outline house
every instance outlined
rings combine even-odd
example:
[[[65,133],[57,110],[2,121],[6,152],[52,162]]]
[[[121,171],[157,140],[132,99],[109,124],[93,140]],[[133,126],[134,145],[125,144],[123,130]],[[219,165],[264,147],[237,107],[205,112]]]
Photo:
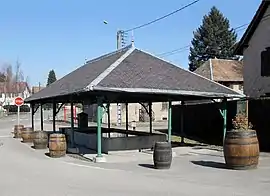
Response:
[[[268,117],[270,114],[270,102],[269,98],[270,92],[270,51],[269,53],[270,45],[270,1],[263,0],[260,5],[247,29],[243,35],[236,48],[234,52],[237,55],[242,55],[244,64],[243,72],[244,84],[244,93],[250,98],[248,104],[248,117],[253,127],[257,132],[257,134],[261,150],[270,150],[269,142],[270,134],[269,130],[270,128],[270,122]]]
[[[14,101],[17,96],[19,96],[23,98],[24,99],[30,96],[31,95],[31,91],[27,83],[25,82],[18,82],[10,85],[3,82],[1,82],[0,85],[0,101],[2,105],[13,105],[15,104]]]
[[[33,86],[32,89],[31,93],[33,94],[36,93],[45,88],[46,87],[37,86]]]
[[[219,59],[209,59],[197,69],[196,68],[195,73],[228,87],[238,92],[243,93],[243,63],[244,62],[235,60]]]
[[[244,86],[244,93],[248,96],[252,98],[256,98],[270,94],[270,35],[270,1],[263,0],[260,5],[256,13],[246,31],[241,39],[237,45],[235,52],[236,55],[243,55],[244,69],[243,68]]]

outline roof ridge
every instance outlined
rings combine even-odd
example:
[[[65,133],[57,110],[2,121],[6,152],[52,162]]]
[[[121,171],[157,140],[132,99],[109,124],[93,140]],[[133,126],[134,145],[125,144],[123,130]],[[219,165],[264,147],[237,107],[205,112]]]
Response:
[[[87,60],[85,64],[87,64],[95,62],[108,57],[116,54],[121,52],[125,50],[127,50],[131,48],[132,48],[132,44],[131,44],[127,46],[116,50],[110,53],[107,53],[103,55],[96,58],[92,59],[88,61]]]
[[[208,81],[213,83],[219,86],[223,86],[222,87],[227,89],[228,90],[232,91],[243,96],[246,96],[242,93],[240,93],[235,90],[223,85],[219,83],[209,79],[194,72],[192,72],[176,65],[177,64],[168,61],[162,58],[148,52],[142,51],[144,50],[136,49],[147,54],[163,61],[173,66],[177,67],[177,68],[189,73],[193,74],[197,76],[207,80]]]
[[[133,46],[127,50],[124,54],[113,63],[105,70],[99,75],[88,85],[87,85],[85,89],[88,90],[94,89],[92,88],[97,85],[116,68],[135,50],[135,46],[134,48]]]
[[[241,62],[241,61],[233,59],[219,59],[221,58],[213,59],[211,57],[211,60],[224,61],[230,61]],[[209,60],[210,60],[210,59],[209,58]]]

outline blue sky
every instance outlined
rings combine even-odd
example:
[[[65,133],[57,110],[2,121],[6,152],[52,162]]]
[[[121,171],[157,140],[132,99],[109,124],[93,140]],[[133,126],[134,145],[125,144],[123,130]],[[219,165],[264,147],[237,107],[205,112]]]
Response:
[[[193,1],[194,0],[138,0],[134,1],[120,0],[101,0],[97,1],[83,0],[49,0],[43,1],[17,0],[1,1],[0,23],[1,27],[0,36],[0,62],[2,66],[5,63],[15,63],[17,58],[22,64],[22,68],[25,74],[29,77],[31,85],[45,84],[50,69],[54,69],[58,78],[62,77],[83,64],[86,58],[90,59],[115,50],[116,46],[116,33],[117,29],[128,29],[157,18],[181,7]],[[138,48],[157,55],[166,52],[189,45],[193,36],[193,32],[201,23],[203,15],[207,14],[212,6],[216,5],[230,21],[232,27],[236,27],[246,23],[250,22],[259,5],[262,0],[201,0],[200,2],[176,14],[156,23],[134,31],[135,45]],[[187,68],[189,51],[187,50],[163,58],[173,62],[181,67]],[[245,31],[239,31],[239,39]],[[103,24],[103,20],[109,21],[107,25]]]

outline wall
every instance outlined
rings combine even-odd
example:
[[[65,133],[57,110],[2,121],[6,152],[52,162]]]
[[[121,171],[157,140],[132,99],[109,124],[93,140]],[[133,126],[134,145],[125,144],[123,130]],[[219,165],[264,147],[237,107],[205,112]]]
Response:
[[[162,108],[162,102],[152,103],[152,110],[154,113],[154,117],[155,121],[167,120],[168,112],[167,107],[166,109]],[[139,117],[140,109],[142,109],[142,106],[138,103],[131,103],[129,104],[128,105],[128,122],[134,121],[138,122],[139,121]],[[115,104],[111,104],[110,111],[110,115],[111,123],[117,123],[117,105]],[[125,123],[126,121],[126,111],[125,104],[122,104],[122,110],[121,115],[122,123]],[[108,121],[107,122],[108,117],[107,114],[104,114],[102,123],[107,123]]]
[[[261,53],[265,48],[270,46],[270,22],[269,18],[266,19],[261,21],[261,22],[252,37],[249,43],[249,47],[248,48],[244,50],[244,93],[247,95],[251,97],[258,97],[265,94],[270,92],[270,77],[261,77]],[[270,8],[268,8],[268,9],[265,14],[265,15],[269,15],[270,13]]]
[[[205,103],[207,104],[188,105],[184,106],[184,110],[181,105],[177,105],[173,106],[172,111],[172,132],[177,135],[181,135],[181,111],[183,110],[184,115],[183,116],[183,123],[184,133],[187,138],[192,138],[206,142],[212,144],[221,145],[223,140],[223,118],[220,113],[219,108],[221,107],[220,103]],[[237,110],[242,110],[241,106],[237,107],[237,101],[231,101],[227,103],[227,130],[232,129],[232,125],[231,120],[236,114]]]
[[[253,129],[256,130],[260,146],[260,149],[263,151],[270,151],[270,122],[268,117],[270,116],[270,100],[253,100],[249,101],[249,119],[253,126]]]

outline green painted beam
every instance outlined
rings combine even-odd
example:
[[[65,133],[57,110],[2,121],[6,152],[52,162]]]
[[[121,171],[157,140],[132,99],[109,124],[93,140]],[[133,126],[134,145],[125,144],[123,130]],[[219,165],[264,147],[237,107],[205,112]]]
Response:
[[[224,141],[226,136],[227,126],[227,101],[225,98],[222,103],[222,108],[219,110],[223,118],[223,143]]]
[[[103,112],[103,107],[101,98],[98,98],[98,102],[97,115],[97,157],[102,157],[101,142],[102,132],[101,123]]]

